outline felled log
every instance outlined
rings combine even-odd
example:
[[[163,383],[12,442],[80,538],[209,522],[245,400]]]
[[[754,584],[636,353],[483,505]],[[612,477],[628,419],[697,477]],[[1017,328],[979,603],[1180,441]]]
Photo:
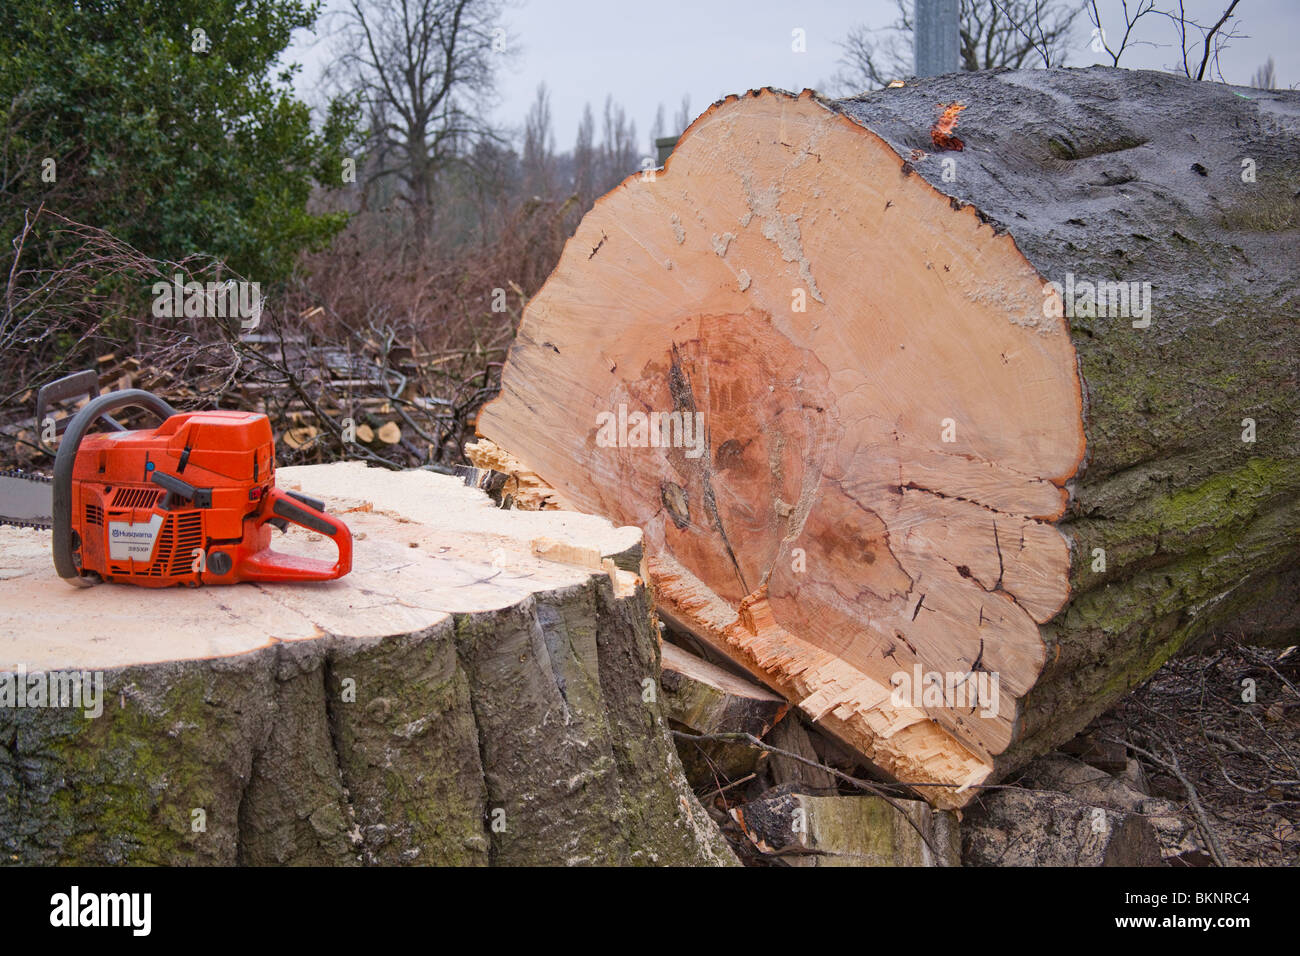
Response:
[[[961,841],[959,825],[953,813],[933,809],[926,803],[913,800],[888,801],[878,796],[830,796],[808,795],[790,787],[781,787],[729,811],[732,818],[760,852],[795,866],[932,866],[949,867],[961,865]]]
[[[661,685],[664,689],[666,716],[699,734],[742,733],[762,737],[784,716],[790,705],[782,698],[670,644],[664,642],[661,646]]]
[[[776,726],[766,739],[774,748],[803,758],[799,760],[781,753],[772,753],[769,763],[772,781],[778,786],[795,785],[815,792],[833,790],[837,782],[836,778],[826,770],[808,762],[821,763],[810,735],[798,719],[792,716]]]
[[[738,733],[762,738],[784,717],[790,707],[785,699],[669,643],[661,643],[661,684],[665,712],[669,720],[693,735]],[[764,753],[748,742],[680,739],[678,750],[688,781],[699,790],[715,790],[755,772],[759,767]]]
[[[1043,790],[1007,788],[987,793],[963,820],[961,831],[963,862],[965,866],[1031,866],[1070,867],[1161,866],[1161,850],[1154,825],[1143,813],[1119,811],[1087,803],[1070,794]]]
[[[641,580],[612,562],[639,545],[640,532],[581,514],[503,512],[455,479],[426,472],[395,473],[344,463],[279,470],[279,485],[309,491],[347,521],[355,539],[353,572],[329,583],[147,591],[123,586],[71,589],[53,572],[47,532],[0,527],[0,851],[5,861],[29,864],[421,864],[734,863],[736,858],[685,782],[656,693],[658,646]],[[276,549],[325,557],[332,544],[296,529],[274,542]],[[56,707],[34,690],[74,676],[78,683]],[[22,704],[12,697],[20,678],[27,688]]]
[[[529,302],[496,399],[479,416],[479,433],[579,509],[643,528],[659,613],[737,661],[878,765],[943,807],[964,804],[971,790],[1072,736],[1189,640],[1222,629],[1260,640],[1293,640],[1300,629],[1300,298],[1297,294],[1300,93],[1238,89],[1147,72],[1097,68],[952,75],[838,101],[766,90],[719,101],[689,127],[663,170],[626,179],[584,218],[545,287]]]

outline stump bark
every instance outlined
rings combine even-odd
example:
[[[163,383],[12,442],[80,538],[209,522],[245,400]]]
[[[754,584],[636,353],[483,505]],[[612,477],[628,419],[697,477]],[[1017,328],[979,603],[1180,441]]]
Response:
[[[719,101],[689,127],[662,171],[629,178],[586,215],[545,287],[529,304],[495,399],[477,423],[484,443],[581,510],[643,528],[658,610],[793,700],[814,720],[941,807],[965,804],[971,790],[1072,736],[1187,642],[1220,630],[1262,641],[1295,639],[1300,619],[1299,295],[1300,93],[1237,89],[1153,73],[1097,68],[952,75],[837,101],[764,89]]]
[[[74,590],[56,578],[46,531],[0,528],[0,783],[0,847],[6,862],[28,864],[412,864],[735,863],[735,857],[686,785],[657,696],[658,644],[641,579],[613,564],[639,554],[640,532],[580,514],[504,512],[455,479],[424,472],[392,473],[346,463],[279,470],[278,484],[316,494],[349,524],[355,539],[354,570],[329,583],[146,591],[121,585]],[[32,688],[72,672],[102,675],[99,715],[89,693],[70,706],[3,698],[21,676]],[[333,546],[294,528],[275,547],[307,554]]]

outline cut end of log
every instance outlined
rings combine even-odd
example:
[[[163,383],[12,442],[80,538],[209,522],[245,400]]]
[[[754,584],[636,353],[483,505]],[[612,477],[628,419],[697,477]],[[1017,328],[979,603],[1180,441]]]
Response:
[[[1056,527],[1085,446],[1076,349],[1043,281],[1012,240],[919,177],[885,140],[808,93],[760,91],[720,101],[691,125],[658,175],[629,178],[585,217],[548,282],[528,306],[497,397],[481,414],[478,428],[516,472],[558,492],[577,509],[643,528],[657,604],[680,625],[711,642],[902,781],[933,784],[925,795],[938,805],[961,805],[1016,735],[1017,705],[1045,664],[1040,629],[1069,599],[1069,543]],[[925,693],[934,678],[947,690],[935,700]]]

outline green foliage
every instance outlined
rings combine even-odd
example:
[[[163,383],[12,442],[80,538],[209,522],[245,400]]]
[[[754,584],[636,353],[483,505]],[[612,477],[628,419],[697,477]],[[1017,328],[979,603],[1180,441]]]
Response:
[[[296,29],[313,26],[320,4],[301,0],[99,0],[50,4],[0,0],[0,222],[6,242],[20,229],[24,210],[41,205],[72,219],[105,229],[151,256],[175,260],[194,253],[214,255],[251,280],[271,283],[287,274],[299,250],[320,248],[345,225],[346,214],[310,215],[306,206],[314,185],[342,186],[342,160],[358,149],[356,103],[344,99],[331,103],[321,131],[313,131],[308,106],[294,98],[288,86],[295,68],[281,69],[278,59]],[[42,182],[42,160],[54,158],[57,181]],[[197,29],[206,35],[207,52],[194,49]]]

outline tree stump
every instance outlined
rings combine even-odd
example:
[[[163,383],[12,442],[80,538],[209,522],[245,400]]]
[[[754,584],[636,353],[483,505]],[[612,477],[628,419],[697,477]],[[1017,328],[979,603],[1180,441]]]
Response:
[[[686,785],[657,696],[658,646],[641,580],[613,563],[639,551],[640,533],[588,515],[500,511],[479,491],[429,472],[394,473],[345,463],[279,470],[278,483],[317,495],[349,524],[355,539],[354,571],[334,583],[148,590],[111,585],[75,590],[58,579],[51,564],[47,531],[0,528],[0,845],[6,861],[27,864],[412,864],[735,863],[734,855]],[[57,708],[31,694],[73,672],[103,679],[98,707],[91,692]],[[294,528],[275,547],[307,555],[333,545]],[[26,700],[4,700],[23,678]]]
[[[1096,68],[951,75],[837,101],[764,89],[719,101],[689,127],[662,171],[628,178],[587,214],[543,290],[529,302],[496,399],[480,415],[478,433],[581,510],[645,529],[648,571],[660,613],[748,668],[830,731],[941,807],[965,804],[972,790],[1070,737],[1191,639],[1230,627],[1259,640],[1293,640],[1300,629],[1300,327],[1295,263],[1300,260],[1300,93],[1241,90],[1154,73]]]

